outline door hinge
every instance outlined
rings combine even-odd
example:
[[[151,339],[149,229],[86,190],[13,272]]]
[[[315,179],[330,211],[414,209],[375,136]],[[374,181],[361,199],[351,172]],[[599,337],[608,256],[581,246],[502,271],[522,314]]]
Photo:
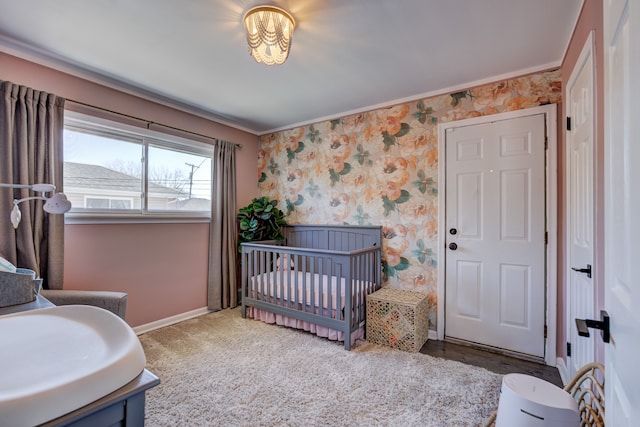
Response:
[[[568,342],[566,344],[566,353],[567,357],[571,357],[571,344],[572,343]]]
[[[572,129],[572,124],[571,117],[567,116],[566,119],[566,129],[569,131],[573,130]]]
[[[548,232],[545,231],[544,239],[545,245],[548,245]]]
[[[549,137],[545,136],[544,145],[545,150],[548,150],[548,138]]]
[[[547,339],[547,335],[548,331],[547,325],[544,325],[544,338]]]

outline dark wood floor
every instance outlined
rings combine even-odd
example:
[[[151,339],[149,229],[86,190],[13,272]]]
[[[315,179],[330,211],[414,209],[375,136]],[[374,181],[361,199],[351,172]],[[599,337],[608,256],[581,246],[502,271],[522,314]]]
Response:
[[[552,383],[560,387],[563,387],[562,381],[557,368],[496,353],[464,345],[442,341],[430,340],[421,348],[420,353],[451,360],[455,360],[463,363],[480,367],[499,374],[520,373],[531,375],[542,379]]]

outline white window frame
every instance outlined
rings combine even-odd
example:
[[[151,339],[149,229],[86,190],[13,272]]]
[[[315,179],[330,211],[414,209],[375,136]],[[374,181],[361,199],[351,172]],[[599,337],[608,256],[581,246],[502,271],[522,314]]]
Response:
[[[113,137],[124,140],[131,140],[141,144],[141,151],[143,159],[142,182],[142,206],[140,210],[107,210],[85,209],[74,206],[65,216],[65,223],[143,222],[209,222],[211,218],[211,211],[172,211],[148,210],[148,183],[147,179],[148,163],[148,150],[149,146],[184,152],[211,158],[213,157],[213,146],[202,142],[106,119],[77,112],[65,110],[64,128],[77,131],[83,131],[106,137]],[[85,197],[100,198],[100,196],[88,195]],[[102,197],[110,199],[117,199],[117,197]]]

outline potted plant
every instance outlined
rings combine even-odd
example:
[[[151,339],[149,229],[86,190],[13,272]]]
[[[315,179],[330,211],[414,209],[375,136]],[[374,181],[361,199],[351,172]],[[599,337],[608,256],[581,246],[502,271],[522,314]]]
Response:
[[[284,214],[277,206],[278,200],[271,200],[267,197],[254,198],[247,206],[240,209],[237,215],[238,225],[239,230],[238,237],[238,252],[242,252],[241,243],[246,242],[268,240],[283,240],[282,227],[285,223]],[[241,301],[241,278],[240,269],[241,258],[239,255],[238,260],[238,301]]]
[[[237,215],[239,231],[238,240],[239,245],[237,249],[241,252],[241,243],[246,242],[268,240],[283,240],[282,227],[286,222],[283,213],[277,206],[278,200],[271,200],[267,197],[261,197],[252,199],[250,204],[240,209]]]

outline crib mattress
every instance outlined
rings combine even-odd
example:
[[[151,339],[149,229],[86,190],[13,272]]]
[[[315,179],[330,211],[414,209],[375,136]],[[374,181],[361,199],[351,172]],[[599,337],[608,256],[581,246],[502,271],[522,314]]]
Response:
[[[287,301],[318,307],[321,301],[323,308],[343,309],[345,304],[345,298],[347,285],[344,277],[338,279],[336,276],[322,275],[315,273],[289,270],[291,271],[276,271],[262,274],[251,277],[250,292],[252,298],[259,299],[265,296]],[[367,284],[363,283],[362,286],[354,286],[360,288],[363,295]],[[351,295],[356,296],[357,289],[353,289]]]

